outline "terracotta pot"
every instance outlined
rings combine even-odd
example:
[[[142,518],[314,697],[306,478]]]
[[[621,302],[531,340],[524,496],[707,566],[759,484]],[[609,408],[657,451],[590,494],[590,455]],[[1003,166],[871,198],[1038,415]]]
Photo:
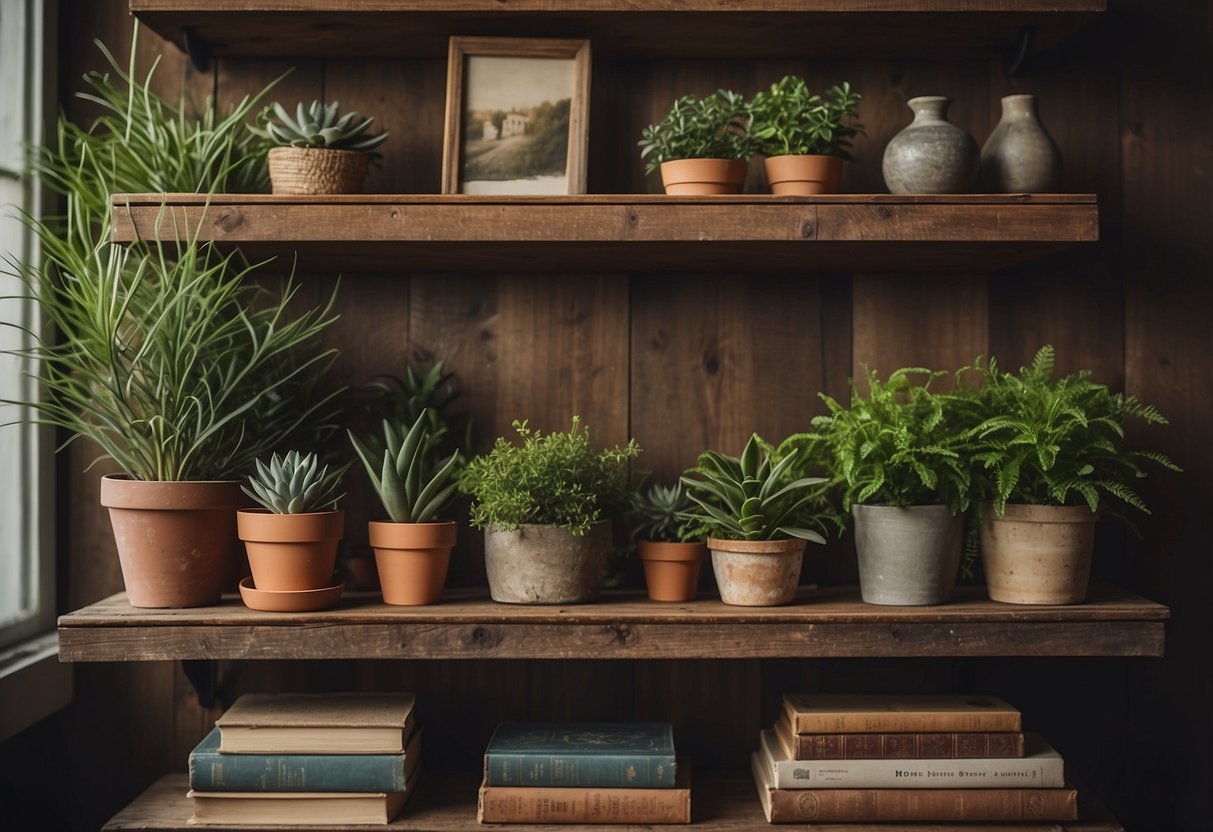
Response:
[[[584,536],[574,536],[566,529],[551,525],[523,524],[511,532],[489,527],[485,534],[485,563],[491,597],[497,602],[527,604],[560,604],[593,601],[599,593],[603,569],[611,548],[611,531],[609,522],[604,521],[594,525]]]
[[[741,194],[748,170],[748,162],[719,159],[684,159],[662,163],[660,169],[665,192],[670,195]]]
[[[984,507],[981,535],[982,560],[989,597],[993,600],[1011,603],[1055,605],[1083,603],[1086,596],[1090,572],[1096,517],[1086,506],[1008,505],[1002,518],[997,517],[992,506]]]
[[[765,158],[765,169],[772,193],[776,195],[817,195],[838,193],[843,167],[843,159],[835,156],[819,155],[786,155]]]
[[[383,599],[387,604],[412,606],[436,603],[441,597],[448,570],[451,550],[456,541],[457,527],[455,520],[425,523],[399,523],[383,521],[371,521],[368,525],[370,543],[374,549],[376,567]]]
[[[667,602],[683,602],[693,600],[697,593],[699,576],[707,545],[701,542],[666,542],[640,539],[637,543],[638,554],[643,564],[648,594],[651,600]]]
[[[897,507],[874,505],[853,505],[852,512],[855,522],[855,539],[862,601],[869,604],[914,606],[944,604],[951,600],[958,574],[962,551],[963,517],[951,513],[946,505]]]
[[[726,604],[749,606],[775,606],[787,604],[793,600],[798,586],[805,541],[796,538],[766,541],[728,540],[708,538],[707,545],[712,555],[713,569],[722,600]]]
[[[255,590],[274,592],[319,590],[333,586],[336,582],[333,575],[337,548],[343,532],[344,514],[341,510],[299,514],[275,514],[263,509],[243,509],[237,512],[238,535],[245,543]]]
[[[268,166],[273,194],[360,194],[368,168],[368,156],[365,152],[324,148],[290,147],[275,147],[268,152]]]
[[[236,508],[245,501],[238,481],[173,482],[132,480],[124,475],[106,475],[101,482],[100,501],[109,511],[129,603],[136,608],[177,608],[209,605],[218,601],[232,569],[238,547],[236,532]]]

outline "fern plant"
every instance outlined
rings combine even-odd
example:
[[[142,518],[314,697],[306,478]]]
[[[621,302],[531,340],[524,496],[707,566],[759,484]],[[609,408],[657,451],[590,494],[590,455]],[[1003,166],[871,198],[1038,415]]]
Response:
[[[670,486],[654,483],[647,489],[634,492],[631,498],[631,513],[633,520],[633,536],[637,538],[665,542],[691,542],[701,539],[702,535],[688,516],[695,506],[681,481]]]
[[[811,92],[802,78],[789,75],[756,94],[751,103],[753,122],[750,133],[758,151],[771,156],[784,155],[829,155],[851,160],[849,149],[853,138],[863,131],[863,126],[855,122],[861,96],[852,90],[848,81],[830,88],[825,97]]]
[[[410,424],[395,423],[390,419],[383,419],[383,450],[378,454],[348,430],[349,438],[391,520],[398,523],[432,522],[457,494],[457,479],[464,464],[463,456],[457,450],[444,458],[438,455],[444,432],[431,430],[431,413],[427,408]]]
[[[752,145],[748,133],[751,120],[749,105],[741,94],[722,89],[701,98],[689,94],[676,100],[662,121],[644,128],[639,142],[641,158],[646,160],[646,173],[654,173],[662,163],[675,160],[712,158],[745,161],[753,154]]]
[[[329,465],[321,465],[316,453],[303,454],[298,451],[291,451],[282,456],[274,452],[268,464],[259,459],[256,463],[256,473],[249,477],[248,485],[241,485],[243,492],[274,514],[301,514],[332,510],[343,495],[336,492],[346,467],[330,469]]]

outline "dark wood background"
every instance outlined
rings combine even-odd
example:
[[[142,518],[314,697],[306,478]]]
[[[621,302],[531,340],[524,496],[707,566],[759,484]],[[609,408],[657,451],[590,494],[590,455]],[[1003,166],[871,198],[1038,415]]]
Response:
[[[635,138],[679,94],[731,87],[748,94],[788,72],[803,73],[815,89],[846,78],[865,95],[861,113],[868,130],[843,181],[845,192],[882,192],[878,159],[887,140],[909,120],[904,101],[917,94],[950,94],[953,120],[983,142],[998,120],[1000,95],[1031,91],[1066,160],[1065,190],[1100,195],[1103,244],[1029,268],[1000,274],[576,275],[415,274],[402,262],[398,273],[345,276],[332,341],[343,350],[337,372],[350,384],[441,358],[456,376],[482,444],[523,416],[544,429],[562,428],[576,412],[607,442],[634,436],[645,450],[641,466],[668,480],[706,446],[737,452],[751,429],[773,439],[804,428],[821,407],[818,390],[844,397],[848,378],[867,365],[883,372],[911,363],[949,369],[991,352],[1007,367],[1025,363],[1043,342],[1055,345],[1062,371],[1091,367],[1097,378],[1159,406],[1172,424],[1134,437],[1175,457],[1186,473],[1151,477],[1142,489],[1155,513],[1140,524],[1144,542],[1102,527],[1097,575],[1173,607],[1165,660],[1067,659],[571,662],[263,662],[220,665],[221,704],[204,710],[175,664],[77,665],[75,702],[68,710],[0,746],[0,818],[36,818],[39,829],[93,830],[162,773],[178,769],[224,704],[244,690],[411,689],[421,696],[429,766],[474,769],[491,728],[499,719],[673,719],[680,747],[706,766],[741,767],[784,690],[893,691],[981,690],[1003,695],[1063,752],[1080,782],[1102,796],[1131,830],[1207,830],[1213,747],[1209,517],[1213,462],[1205,434],[1213,424],[1213,299],[1211,33],[1208,5],[1197,0],[1112,0],[1104,20],[1031,75],[1008,82],[996,61],[633,60],[595,62],[590,124],[590,192],[655,192],[635,156]],[[377,116],[392,135],[367,191],[433,193],[439,190],[445,79],[444,59],[299,62],[275,93],[283,101],[323,97]],[[122,589],[108,523],[97,502],[97,470],[81,473],[89,456],[82,449],[63,465],[64,609],[76,608]],[[103,65],[93,37],[124,59],[132,36],[123,0],[61,0],[60,70],[66,110],[83,119],[89,110],[71,98],[83,71]],[[144,66],[161,53],[155,88],[230,102],[282,73],[291,63],[227,58],[200,75],[176,49],[144,30],[139,44]],[[809,580],[853,581],[854,559],[845,541],[810,552]],[[479,573],[474,533],[465,533],[451,580],[475,583]],[[352,531],[373,511],[367,490],[355,488],[348,506]],[[332,290],[335,274],[302,274],[312,298]]]

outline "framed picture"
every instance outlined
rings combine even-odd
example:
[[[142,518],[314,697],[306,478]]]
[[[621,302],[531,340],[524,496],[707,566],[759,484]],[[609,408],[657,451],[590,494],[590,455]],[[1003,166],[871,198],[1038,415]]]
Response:
[[[446,194],[552,195],[585,193],[590,75],[590,45],[588,40],[541,39],[455,36],[450,38],[442,190]]]

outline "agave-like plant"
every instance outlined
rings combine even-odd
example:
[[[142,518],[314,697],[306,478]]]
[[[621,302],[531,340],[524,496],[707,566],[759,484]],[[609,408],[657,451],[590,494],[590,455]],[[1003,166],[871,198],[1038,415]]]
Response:
[[[411,425],[398,424],[389,419],[383,421],[384,449],[380,457],[350,431],[349,437],[390,519],[399,523],[418,523],[432,521],[450,502],[456,494],[458,475],[464,464],[462,454],[456,450],[443,460],[436,455],[446,430],[431,431],[432,417],[427,407]]]
[[[668,487],[656,482],[646,490],[635,492],[632,496],[632,513],[634,517],[634,534],[641,539],[669,542],[687,542],[696,539],[696,530],[686,514],[695,508],[683,484],[678,482]]]
[[[249,479],[248,485],[241,485],[243,492],[274,514],[302,514],[332,509],[343,495],[335,493],[347,467],[332,469],[327,465],[321,465],[316,453],[303,454],[298,451],[291,451],[282,456],[274,452],[268,465],[258,459],[255,464],[256,471]]]
[[[355,110],[340,115],[339,102],[335,101],[327,105],[317,100],[306,107],[302,102],[298,102],[294,118],[281,104],[276,102],[271,106],[277,121],[268,118],[264,128],[250,127],[253,132],[284,146],[370,151],[375,149],[387,139],[389,133],[368,134],[373,117],[362,117]]]

